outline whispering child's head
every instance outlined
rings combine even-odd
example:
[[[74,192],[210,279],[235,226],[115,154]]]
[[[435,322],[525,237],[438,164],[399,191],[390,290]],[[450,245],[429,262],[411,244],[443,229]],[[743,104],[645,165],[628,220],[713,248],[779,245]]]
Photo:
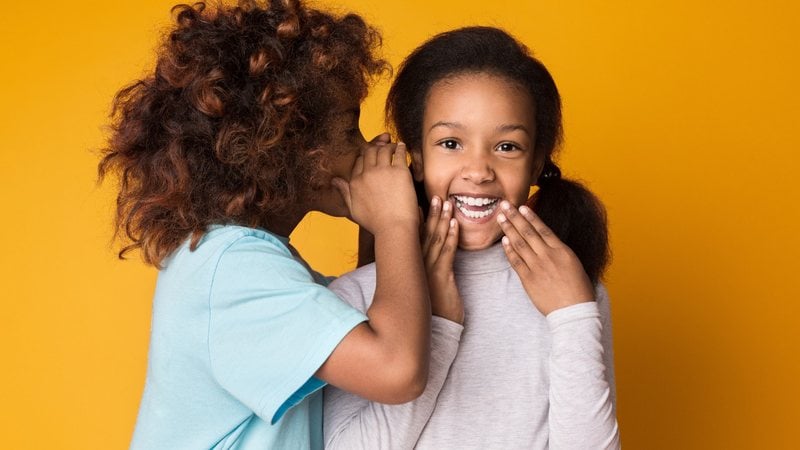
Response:
[[[99,168],[100,174],[113,173],[121,178],[116,221],[118,233],[129,242],[120,254],[139,247],[146,262],[157,265],[190,235],[195,246],[209,225],[229,223],[278,230],[313,208],[339,216],[347,213],[346,207],[329,182],[333,176],[346,177],[364,139],[358,129],[358,109],[371,80],[388,66],[374,54],[382,38],[356,14],[337,16],[304,6],[299,0],[272,0],[265,3],[241,0],[237,6],[179,5],[173,8],[174,22],[159,49],[154,70],[120,91],[115,98],[111,136]]]

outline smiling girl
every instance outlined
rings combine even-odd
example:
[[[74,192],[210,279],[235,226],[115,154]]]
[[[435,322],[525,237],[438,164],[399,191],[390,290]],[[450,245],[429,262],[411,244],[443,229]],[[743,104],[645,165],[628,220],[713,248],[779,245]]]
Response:
[[[325,444],[332,448],[618,448],[619,440],[614,404],[613,361],[608,297],[599,279],[606,264],[608,252],[604,209],[593,195],[579,184],[562,178],[553,158],[561,137],[560,96],[547,69],[510,35],[495,28],[471,27],[440,34],[414,51],[404,62],[387,99],[387,114],[411,152],[413,176],[425,193],[421,198],[428,213],[423,247],[432,300],[432,349],[428,387],[418,400],[388,407],[330,387],[325,394]],[[375,266],[367,266],[337,280],[332,289],[358,309],[368,308],[375,290]],[[530,187],[539,188],[529,200]]]

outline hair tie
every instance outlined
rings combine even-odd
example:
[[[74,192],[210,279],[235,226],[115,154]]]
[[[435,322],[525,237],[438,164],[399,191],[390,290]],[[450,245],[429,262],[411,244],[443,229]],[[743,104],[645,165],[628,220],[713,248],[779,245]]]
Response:
[[[561,178],[561,171],[555,163],[548,159],[545,163],[541,174],[538,179],[537,184],[541,187],[545,185],[553,180]]]

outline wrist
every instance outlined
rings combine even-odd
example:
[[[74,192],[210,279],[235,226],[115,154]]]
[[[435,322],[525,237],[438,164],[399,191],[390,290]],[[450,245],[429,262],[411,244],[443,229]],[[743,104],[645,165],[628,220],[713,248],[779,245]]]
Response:
[[[463,326],[464,318],[464,313],[463,309],[457,309],[439,308],[432,305],[432,315],[435,316],[440,317]]]
[[[390,236],[406,235],[407,234],[417,239],[419,232],[419,218],[413,219],[397,220],[375,227],[375,229],[372,233],[377,240],[383,237]]]

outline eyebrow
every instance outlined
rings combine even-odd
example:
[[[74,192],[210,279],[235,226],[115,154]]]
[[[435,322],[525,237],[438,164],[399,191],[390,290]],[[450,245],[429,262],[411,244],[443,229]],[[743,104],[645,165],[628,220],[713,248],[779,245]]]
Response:
[[[531,135],[531,134],[527,127],[521,124],[503,124],[496,127],[496,130],[500,132],[508,132],[515,131],[519,130]],[[439,121],[432,125],[429,130],[430,131],[438,127],[452,128],[459,129],[463,129],[464,125],[458,122],[453,122]]]
[[[496,131],[507,132],[519,130],[531,135],[530,131],[524,125],[520,124],[503,124],[496,127]]]
[[[463,125],[457,122],[451,122],[439,121],[432,125],[429,129],[429,131],[433,130],[434,128],[441,127],[463,129],[464,127]]]

